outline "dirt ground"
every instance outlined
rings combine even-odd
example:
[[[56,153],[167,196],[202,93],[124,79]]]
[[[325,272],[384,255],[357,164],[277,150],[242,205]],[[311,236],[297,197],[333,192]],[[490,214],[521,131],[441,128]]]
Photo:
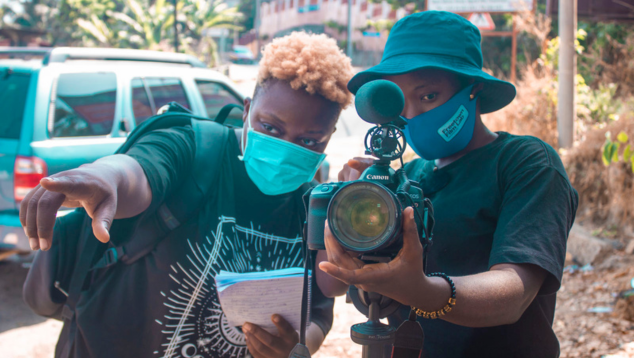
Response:
[[[634,322],[624,319],[624,317],[632,317],[632,302],[628,305],[625,300],[616,298],[617,293],[632,287],[630,281],[634,276],[634,257],[618,254],[608,259],[604,264],[590,270],[568,270],[564,275],[563,286],[559,292],[554,327],[561,344],[562,358],[584,358],[588,357],[623,358],[634,358]],[[53,358],[53,351],[61,326],[60,322],[39,317],[32,313],[21,298],[21,287],[28,270],[19,263],[11,262],[0,263],[0,356],[4,358]],[[349,326],[364,321],[365,317],[356,311],[352,305],[346,304],[344,298],[338,298],[335,307],[335,323],[322,348],[314,357],[319,358],[355,358],[361,356],[361,347],[351,342],[349,336]],[[597,313],[587,312],[591,309],[611,308],[615,311],[610,313]]]

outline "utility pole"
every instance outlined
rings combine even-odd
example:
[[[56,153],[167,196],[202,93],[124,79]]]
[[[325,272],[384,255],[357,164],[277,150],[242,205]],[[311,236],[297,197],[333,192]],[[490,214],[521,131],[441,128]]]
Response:
[[[575,44],[577,25],[577,0],[560,0],[558,12],[559,20],[559,36],[560,40],[559,55],[559,63],[558,67],[559,75],[558,107],[557,111],[558,123],[558,143],[560,148],[571,148],[574,140],[574,120],[576,116],[575,107],[575,87],[574,82],[576,71],[576,59]]]
[[[257,46],[255,54],[254,54],[256,59],[259,59],[261,45],[260,40],[260,12],[261,0],[256,0],[255,3],[256,8],[255,21],[254,27],[255,27],[256,40]]]
[[[347,53],[348,57],[352,58],[352,51],[353,53],[352,42],[352,1],[354,0],[347,0],[347,7],[348,5],[347,12]]]
[[[177,0],[173,0],[174,12],[174,22],[173,27],[174,25],[174,44],[175,52],[178,52],[179,45],[178,36],[177,17]]]

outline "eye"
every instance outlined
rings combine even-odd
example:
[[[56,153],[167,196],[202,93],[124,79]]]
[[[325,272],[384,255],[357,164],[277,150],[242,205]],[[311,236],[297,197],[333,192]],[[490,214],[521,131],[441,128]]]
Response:
[[[262,127],[268,132],[269,132],[274,135],[279,135],[280,133],[280,131],[275,127],[266,123],[262,122],[261,123]]]
[[[312,139],[304,138],[305,139],[301,139],[302,144],[307,147],[311,147],[317,145],[317,141]]]
[[[432,93],[425,95],[421,97],[421,101],[428,101],[433,100],[437,97],[437,93]]]

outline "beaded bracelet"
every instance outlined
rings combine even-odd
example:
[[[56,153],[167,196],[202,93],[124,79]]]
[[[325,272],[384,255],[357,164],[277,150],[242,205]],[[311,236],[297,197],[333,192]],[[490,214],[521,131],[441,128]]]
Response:
[[[453,307],[456,303],[456,292],[455,285],[452,279],[447,275],[443,273],[437,272],[426,275],[429,277],[440,277],[446,280],[450,284],[451,290],[451,296],[448,301],[447,305],[441,309],[437,311],[429,312],[416,308],[412,306],[412,310],[419,316],[430,319],[435,319],[440,317],[451,311]]]

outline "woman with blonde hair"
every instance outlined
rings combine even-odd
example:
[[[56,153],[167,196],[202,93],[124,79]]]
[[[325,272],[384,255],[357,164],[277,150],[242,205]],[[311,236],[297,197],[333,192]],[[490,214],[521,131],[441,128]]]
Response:
[[[324,151],[334,131],[340,111],[352,101],[346,85],[352,75],[350,61],[337,46],[335,41],[323,35],[293,34],[273,41],[265,47],[253,99],[244,100],[243,129],[230,136],[220,165],[206,169],[221,172],[218,184],[197,214],[160,241],[153,251],[131,265],[117,264],[107,269],[94,271],[74,310],[75,329],[64,329],[58,343],[56,357],[67,351],[69,357],[198,357],[244,357],[249,353],[254,357],[286,357],[300,338],[294,328],[276,312],[269,312],[278,332],[272,333],[246,321],[241,327],[229,326],[216,291],[215,277],[221,270],[240,273],[273,270],[303,266],[301,234],[304,210],[301,204],[301,187],[312,180],[325,156]],[[47,177],[22,201],[20,217],[33,249],[49,250],[41,255],[50,255],[49,269],[55,277],[59,262],[75,261],[76,243],[60,240],[62,234],[78,230],[72,214],[55,222],[55,215],[60,205],[83,207],[92,219],[95,239],[116,244],[132,233],[139,218],[154,212],[183,182],[183,178],[192,171],[197,140],[190,126],[151,131],[126,153],[102,158],[91,164]],[[313,353],[317,350],[331,327],[333,300],[327,298],[313,284],[310,326],[307,330],[307,345]],[[36,280],[28,280],[24,291],[28,303],[40,312],[54,312],[65,304],[65,297],[56,297],[56,307],[38,308],[37,298],[52,294],[49,287],[41,287]]]

